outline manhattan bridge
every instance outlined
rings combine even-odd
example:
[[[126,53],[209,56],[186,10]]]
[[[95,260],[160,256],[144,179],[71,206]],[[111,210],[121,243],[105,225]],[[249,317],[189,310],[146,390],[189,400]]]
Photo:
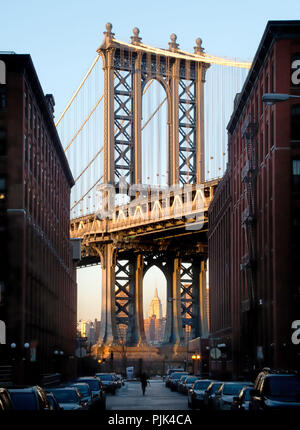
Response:
[[[171,35],[167,50],[143,44],[138,27],[134,28],[130,44],[117,40],[108,22],[101,46],[97,50],[97,56],[56,123],[75,181],[71,196],[71,237],[81,239],[81,253],[80,268],[100,263],[102,274],[101,330],[98,346],[116,351],[122,342],[134,351],[146,351],[148,358],[150,349],[145,336],[143,308],[143,277],[151,267],[156,266],[164,273],[167,286],[167,302],[166,325],[163,344],[178,350],[183,345],[187,331],[190,339],[207,336],[209,329],[209,315],[207,277],[207,249],[208,209],[218,183],[226,168],[226,125],[233,109],[234,97],[241,89],[251,63],[228,59],[206,54],[199,37],[192,53],[181,50],[175,34]]]

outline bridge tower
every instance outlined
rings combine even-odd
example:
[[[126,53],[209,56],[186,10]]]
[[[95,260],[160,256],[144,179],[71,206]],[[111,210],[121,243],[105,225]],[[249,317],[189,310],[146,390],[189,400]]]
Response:
[[[201,60],[203,51],[201,38],[196,40],[196,46],[192,54],[180,51],[176,35],[172,34],[168,50],[153,48],[143,44],[137,28],[133,29],[133,35],[130,43],[121,42],[115,39],[111,24],[107,24],[103,42],[97,51],[102,56],[104,75],[104,173],[103,182],[109,186],[114,187],[117,193],[124,193],[130,187],[135,186],[135,198],[139,196],[139,185],[142,185],[142,147],[141,142],[142,130],[142,93],[151,80],[158,80],[165,90],[167,96],[168,128],[168,182],[169,186],[191,184],[200,184],[204,182],[204,90],[205,74],[209,64]],[[170,238],[141,239],[137,241],[128,234],[116,233],[112,235],[107,231],[103,231],[101,242],[90,243],[90,247],[100,259],[102,268],[102,296],[100,344],[108,346],[117,345],[121,342],[121,327],[126,329],[126,345],[135,347],[146,345],[143,317],[143,277],[147,270],[155,264],[164,272],[167,282],[167,319],[164,344],[181,345],[184,341],[184,325],[190,325],[191,338],[207,334],[208,328],[206,309],[207,294],[206,285],[206,247],[205,231],[197,241],[188,243],[183,239],[176,241],[176,233]],[[109,210],[110,201],[107,197],[105,208]]]

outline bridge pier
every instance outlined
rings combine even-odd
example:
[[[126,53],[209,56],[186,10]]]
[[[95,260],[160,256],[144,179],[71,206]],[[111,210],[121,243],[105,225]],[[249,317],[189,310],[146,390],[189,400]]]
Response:
[[[177,345],[182,343],[183,339],[183,334],[181,316],[181,304],[180,271],[181,261],[180,257],[177,256],[169,259],[168,264],[169,271],[167,281],[167,317],[164,341],[165,344],[173,345]]]
[[[119,254],[114,244],[110,243],[96,247],[101,259],[102,275],[102,291],[101,326],[99,344],[107,346],[118,345],[123,342],[129,347],[147,347],[144,325],[143,300],[144,255],[133,251]],[[177,255],[169,255],[167,250],[167,256],[162,260],[166,262],[164,271],[167,282],[167,316],[163,344],[176,347],[185,345],[187,339],[185,335],[184,326],[190,326],[189,339],[200,337],[207,337],[209,328],[208,293],[206,282],[206,261],[204,256],[193,255],[188,258]],[[160,267],[161,261],[156,260]]]
[[[99,342],[106,345],[112,345],[117,339],[116,315],[115,304],[115,278],[116,256],[116,250],[113,244],[108,244],[96,247],[98,253],[100,257],[102,272],[102,293],[101,316],[101,324]]]
[[[130,291],[133,299],[129,303],[128,327],[127,338],[126,342],[127,346],[139,346],[147,344],[145,334],[144,328],[143,311],[143,254],[134,254],[130,257],[131,261],[130,266],[131,266],[130,287]]]

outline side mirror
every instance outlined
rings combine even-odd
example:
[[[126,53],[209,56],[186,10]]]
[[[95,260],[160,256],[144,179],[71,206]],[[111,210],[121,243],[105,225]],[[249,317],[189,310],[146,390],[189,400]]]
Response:
[[[233,401],[238,402],[239,402],[240,398],[239,400],[239,397],[233,397]]]

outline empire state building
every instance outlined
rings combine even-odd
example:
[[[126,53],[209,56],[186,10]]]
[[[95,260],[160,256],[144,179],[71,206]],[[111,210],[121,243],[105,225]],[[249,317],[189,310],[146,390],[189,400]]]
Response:
[[[144,320],[145,332],[147,340],[150,344],[157,345],[161,344],[163,342],[164,332],[166,320],[163,316],[162,309],[162,304],[160,299],[158,296],[158,292],[156,287],[155,289],[155,293],[150,305],[149,311],[148,318]]]
[[[151,302],[149,312],[149,318],[150,318],[154,316],[157,318],[155,319],[162,319],[162,306],[160,298],[158,296],[158,292],[156,287],[155,290],[155,294]]]

